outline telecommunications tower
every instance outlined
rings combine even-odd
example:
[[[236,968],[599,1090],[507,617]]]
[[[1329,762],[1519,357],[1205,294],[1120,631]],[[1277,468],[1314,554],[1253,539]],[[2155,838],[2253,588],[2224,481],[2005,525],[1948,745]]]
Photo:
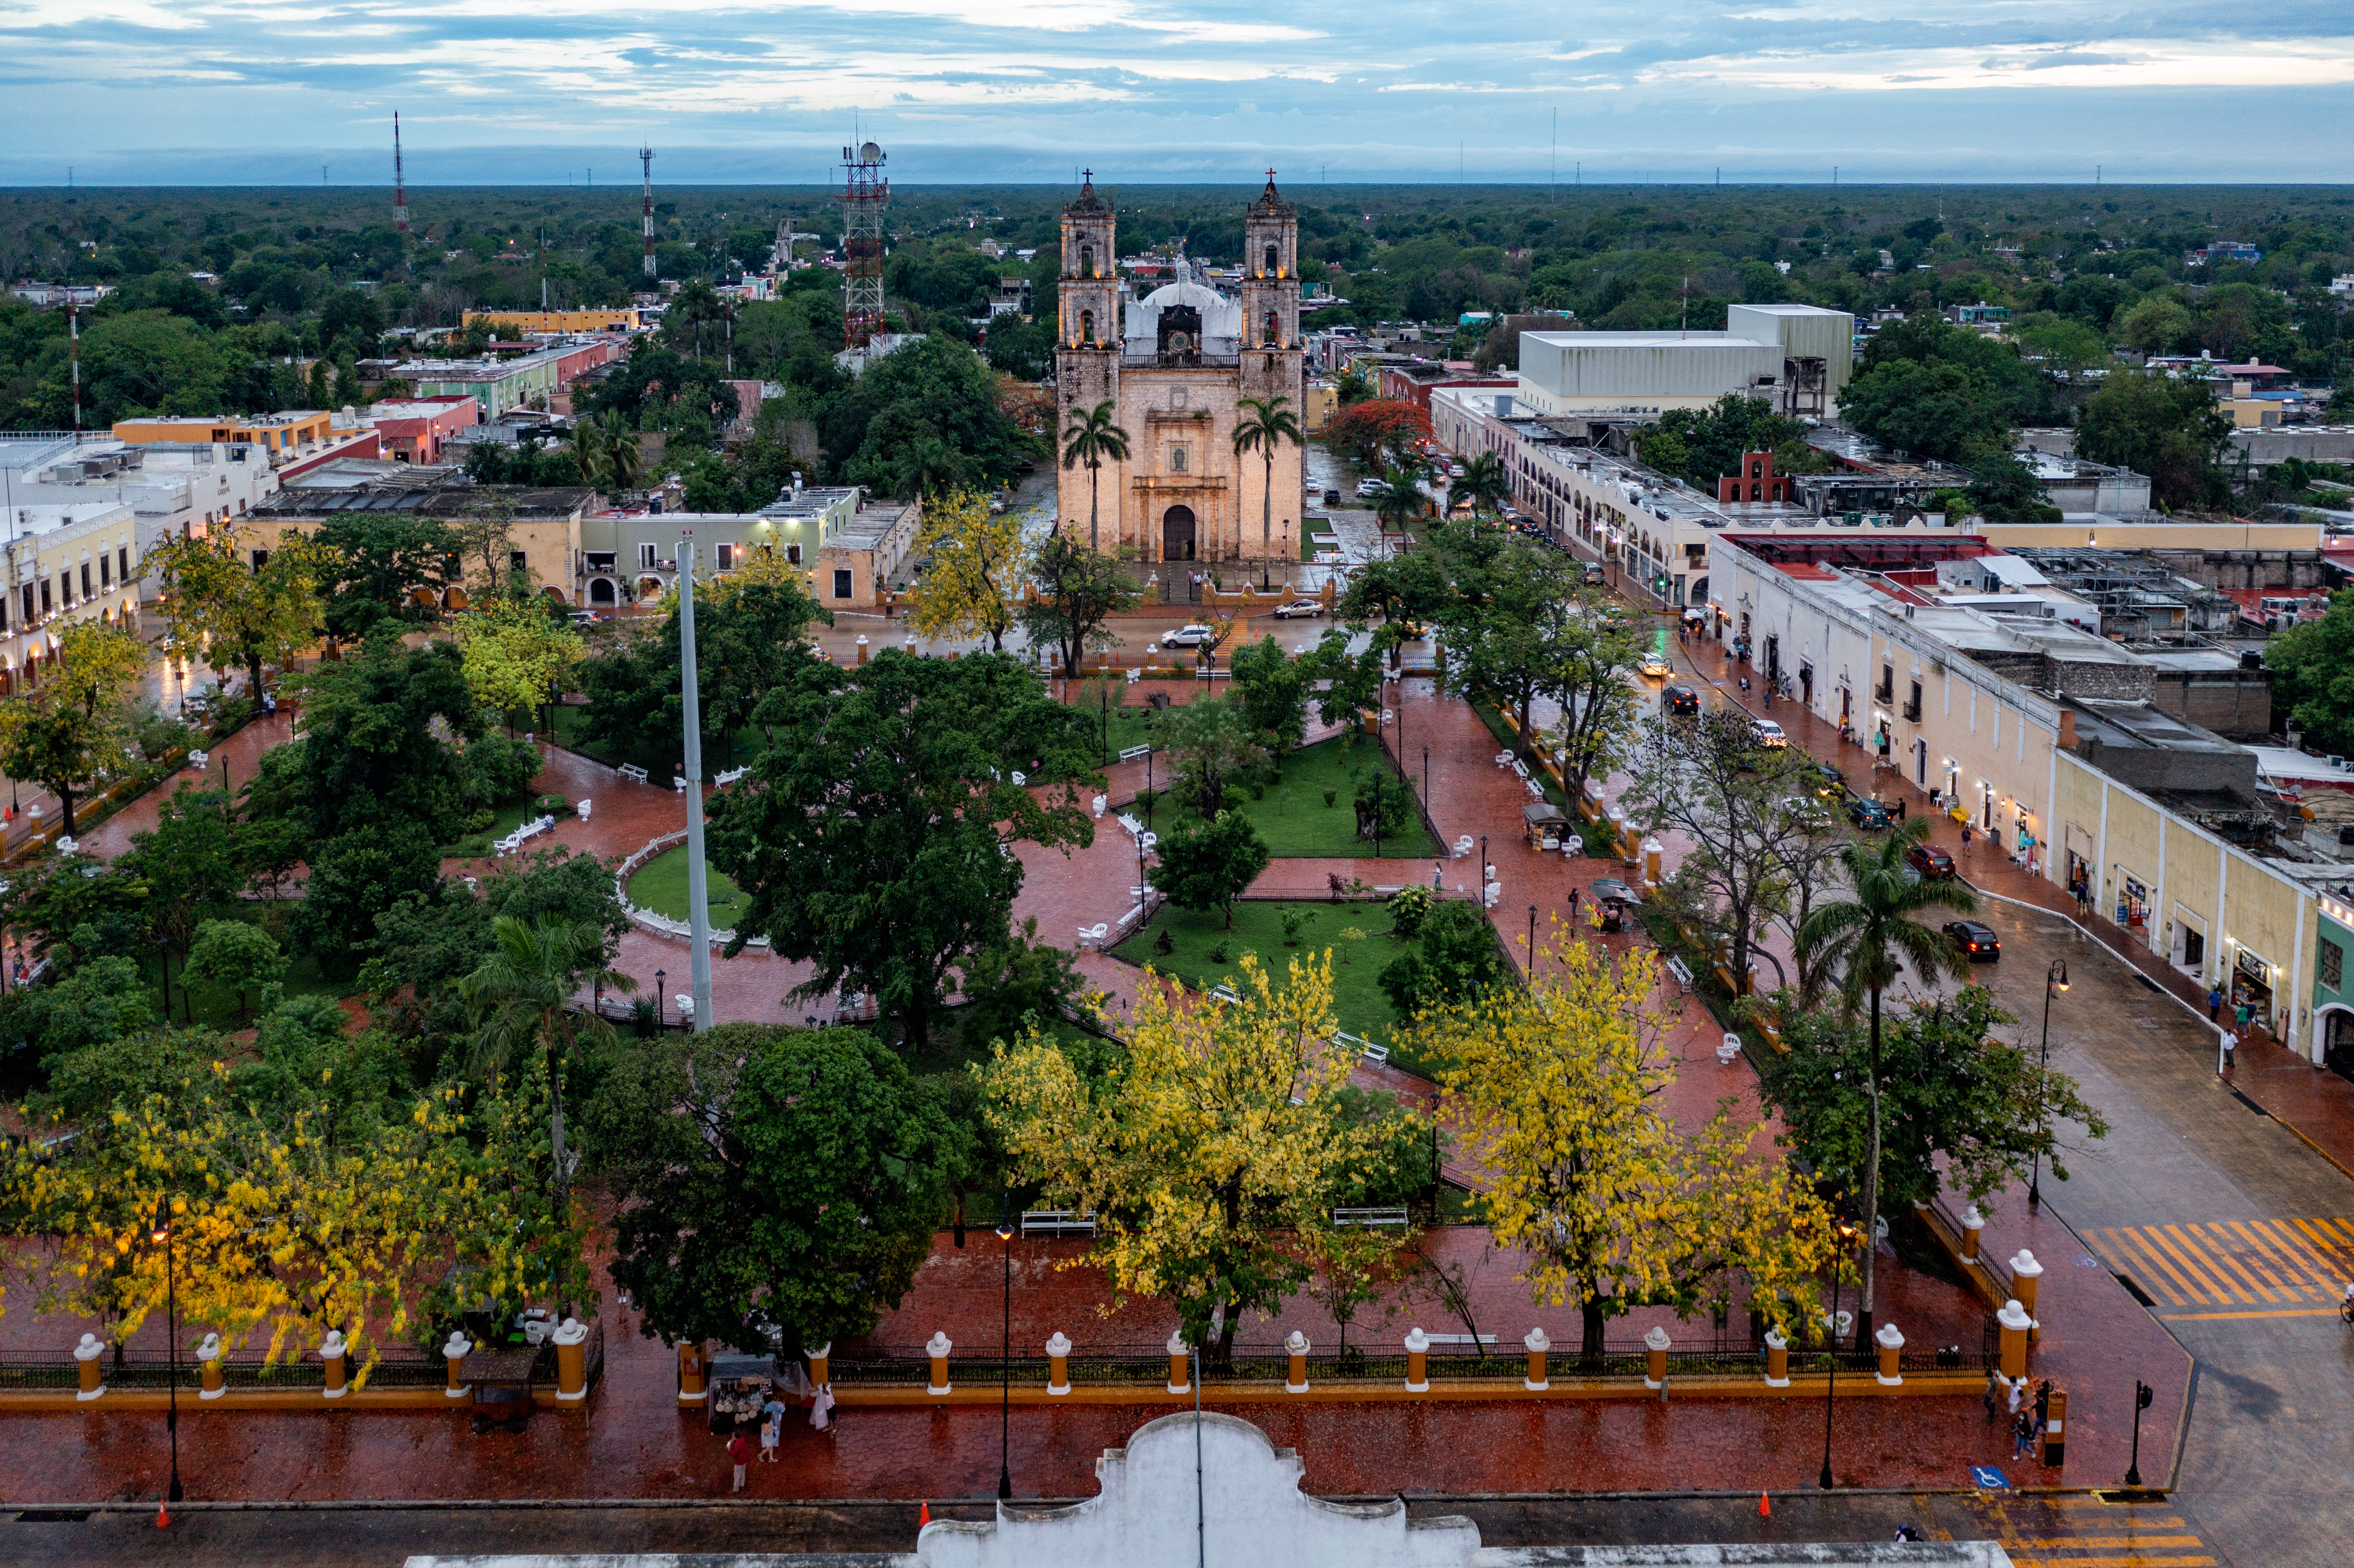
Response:
[[[845,347],[859,349],[883,332],[885,323],[883,269],[884,217],[888,199],[888,181],[882,172],[887,157],[876,143],[869,141],[842,150],[845,175],[843,229]]]
[[[393,120],[395,143],[396,190],[393,213],[397,230],[404,244],[411,238],[411,228],[405,190],[405,172],[401,147],[398,114],[396,111]]]
[[[656,277],[657,268],[655,253],[654,205],[651,176],[651,164],[653,154],[650,147],[642,145],[640,155],[643,173],[642,217],[642,271],[650,288]]]

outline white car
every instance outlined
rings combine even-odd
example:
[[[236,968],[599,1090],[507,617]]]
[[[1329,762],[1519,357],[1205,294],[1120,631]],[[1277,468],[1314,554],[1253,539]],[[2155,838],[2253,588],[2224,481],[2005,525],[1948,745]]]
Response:
[[[1276,618],[1287,620],[1296,617],[1314,618],[1322,615],[1325,607],[1320,600],[1311,599],[1299,599],[1278,607],[1273,612]]]
[[[1780,725],[1774,721],[1760,719],[1755,721],[1755,744],[1762,748],[1780,748],[1787,746],[1787,735]]]
[[[1463,465],[1459,463],[1453,463],[1448,466],[1447,474],[1450,479],[1460,480],[1466,477],[1466,471]]]
[[[1392,488],[1386,482],[1373,478],[1367,478],[1360,481],[1355,488],[1355,494],[1360,499],[1373,499],[1387,494]]]
[[[1661,654],[1655,652],[1647,656],[1639,667],[1639,673],[1647,679],[1664,680],[1671,673],[1671,668]]]
[[[1163,632],[1161,641],[1163,648],[1195,647],[1216,642],[1217,634],[1213,628],[1197,623]]]

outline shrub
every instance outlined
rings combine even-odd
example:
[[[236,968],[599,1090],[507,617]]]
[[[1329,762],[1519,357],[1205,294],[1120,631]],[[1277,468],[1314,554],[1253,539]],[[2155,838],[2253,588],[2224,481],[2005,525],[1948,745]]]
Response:
[[[571,815],[572,808],[566,797],[557,793],[539,796],[534,802],[534,809],[538,814],[560,817]]]
[[[1323,803],[1330,809],[1337,804],[1338,788],[1327,788],[1322,792]]]
[[[1286,906],[1279,913],[1285,947],[1298,947],[1302,927],[1315,917],[1313,912]]]
[[[1433,888],[1417,885],[1402,887],[1388,902],[1394,934],[1401,938],[1410,939],[1417,938],[1436,897]]]
[[[542,766],[536,748],[518,739],[492,734],[468,744],[461,758],[466,790],[471,803],[495,808],[525,796]]]
[[[471,834],[480,834],[487,832],[494,824],[496,817],[494,812],[487,809],[479,809],[469,814],[465,821],[465,831]]]

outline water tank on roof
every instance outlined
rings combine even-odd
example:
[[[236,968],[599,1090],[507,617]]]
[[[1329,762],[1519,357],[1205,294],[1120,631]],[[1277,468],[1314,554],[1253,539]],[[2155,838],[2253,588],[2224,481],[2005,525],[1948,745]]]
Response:
[[[2262,670],[2264,663],[2264,656],[2261,650],[2246,649],[2240,652],[2239,667],[2243,671]]]

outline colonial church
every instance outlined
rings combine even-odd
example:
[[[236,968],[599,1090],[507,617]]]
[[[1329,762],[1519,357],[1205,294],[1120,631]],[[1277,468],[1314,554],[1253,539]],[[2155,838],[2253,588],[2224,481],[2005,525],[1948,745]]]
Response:
[[[1130,451],[1125,463],[1106,462],[1097,477],[1097,546],[1108,553],[1128,546],[1140,562],[1298,560],[1303,469],[1299,447],[1278,442],[1272,472],[1272,508],[1264,507],[1269,482],[1263,452],[1232,448],[1242,397],[1283,398],[1296,419],[1302,416],[1303,359],[1299,334],[1297,211],[1278,196],[1271,170],[1266,188],[1245,214],[1245,267],[1234,295],[1195,281],[1181,255],[1177,280],[1135,300],[1117,275],[1114,214],[1087,180],[1063,215],[1056,396],[1063,430],[1105,400],[1112,402]],[[1059,525],[1077,538],[1088,536],[1091,472],[1082,465],[1059,471]]]

